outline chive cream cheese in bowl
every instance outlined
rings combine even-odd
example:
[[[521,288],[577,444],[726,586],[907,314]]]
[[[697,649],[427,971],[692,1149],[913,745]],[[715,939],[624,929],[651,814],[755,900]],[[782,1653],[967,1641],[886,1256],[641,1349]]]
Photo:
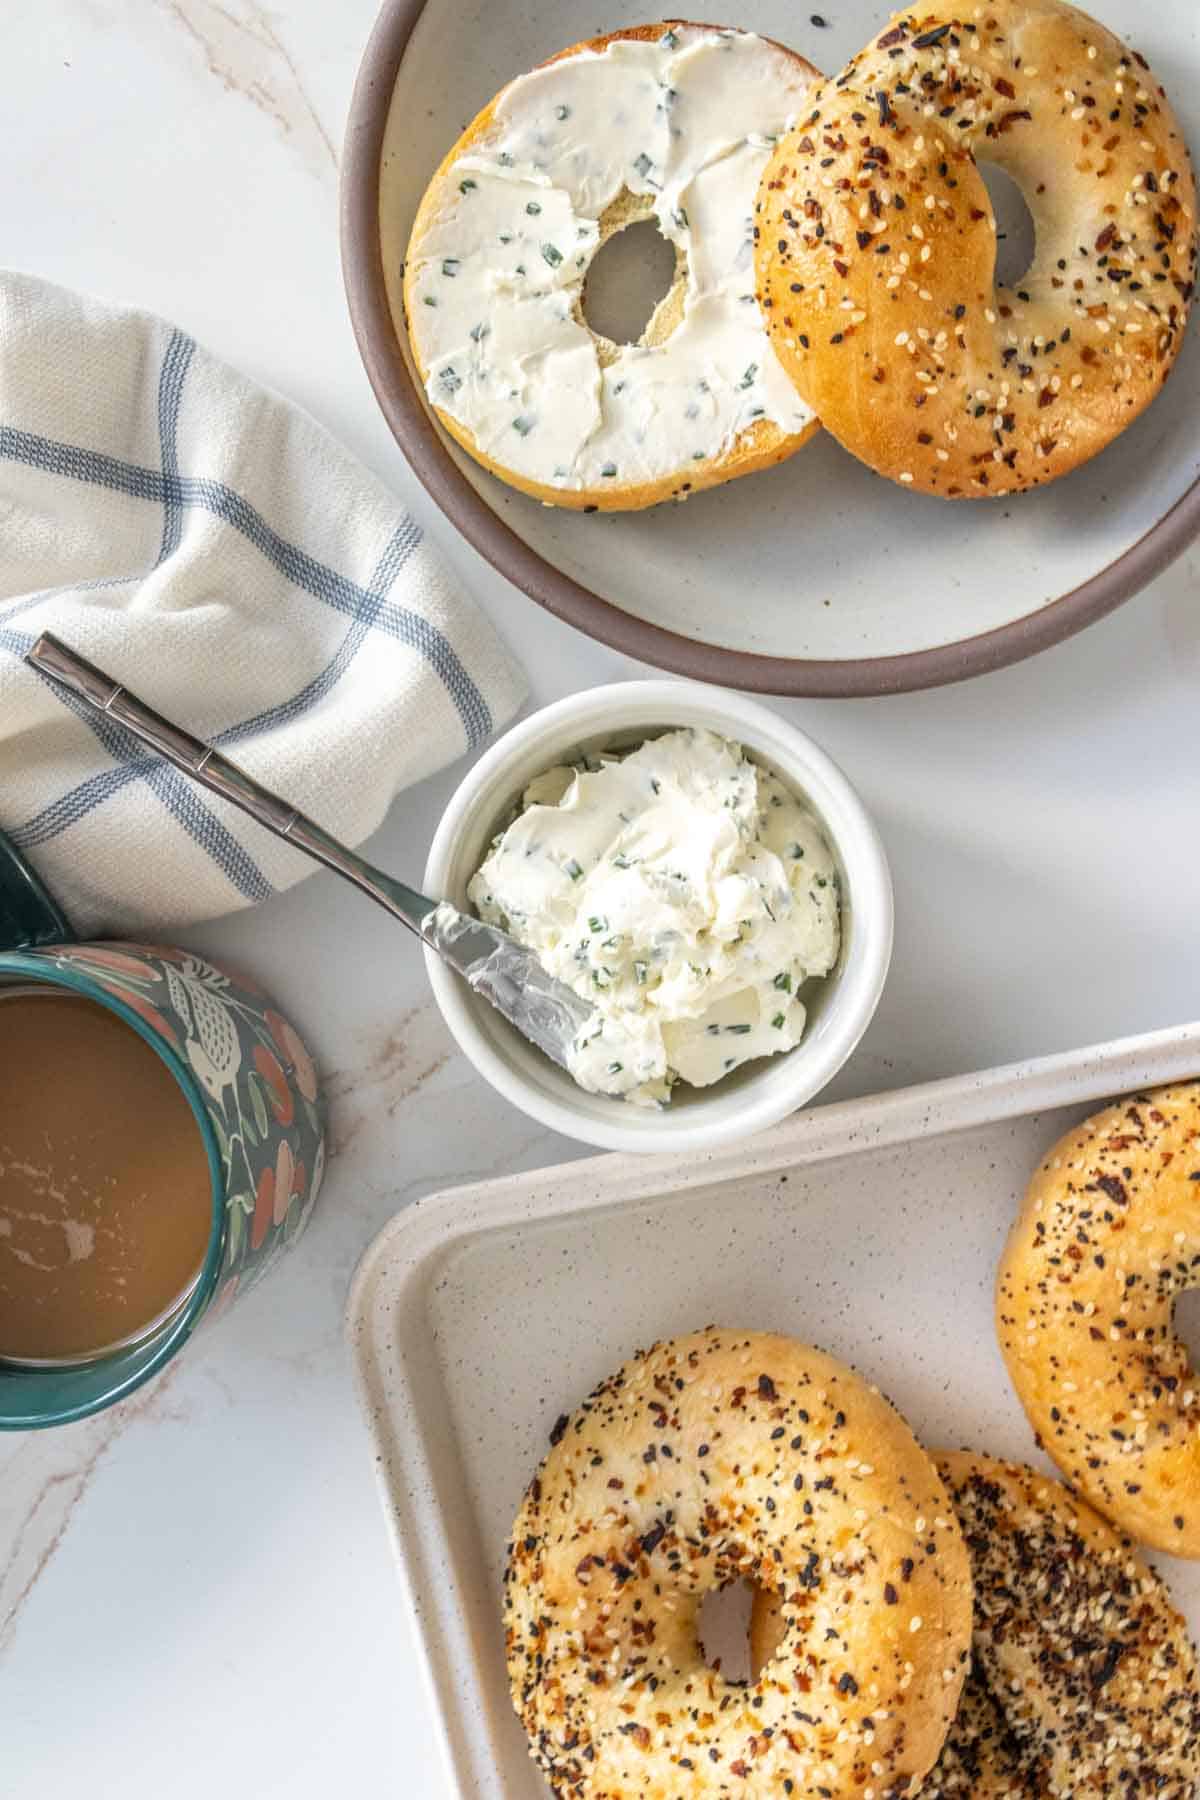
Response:
[[[590,1002],[592,1013],[561,1068],[542,1056],[427,952],[434,992],[455,1038],[480,1072],[513,1103],[551,1129],[606,1149],[688,1151],[716,1147],[770,1126],[812,1098],[844,1064],[870,1022],[882,990],[892,946],[892,887],[878,834],[846,778],[810,739],[759,703],[711,688],[648,680],[596,689],[544,709],[513,729],[472,768],[447,809],[430,853],[425,888],[511,932],[554,976]]]

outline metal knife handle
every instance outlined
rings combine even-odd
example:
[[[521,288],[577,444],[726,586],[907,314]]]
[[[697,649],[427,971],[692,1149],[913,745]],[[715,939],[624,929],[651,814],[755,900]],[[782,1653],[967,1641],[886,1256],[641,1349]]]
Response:
[[[194,780],[255,819],[270,832],[348,880],[421,937],[423,925],[436,910],[436,903],[381,871],[340,843],[311,819],[259,783],[209,745],[169,721],[109,676],[49,633],[43,633],[26,654],[26,660],[42,674],[82,697],[88,704],[120,723],[142,742]]]

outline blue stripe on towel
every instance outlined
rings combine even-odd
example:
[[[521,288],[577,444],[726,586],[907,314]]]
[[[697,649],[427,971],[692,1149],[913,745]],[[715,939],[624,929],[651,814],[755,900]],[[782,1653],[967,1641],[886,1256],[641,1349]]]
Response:
[[[160,799],[201,845],[207,849],[239,892],[252,901],[262,899],[274,891],[260,869],[199,797],[193,785],[124,730],[64,691],[60,696],[91,728],[104,727],[103,743],[120,765],[93,775],[9,834],[17,847],[31,851],[59,835],[138,778],[147,778]],[[302,715],[333,689],[369,635],[375,612],[384,605],[387,591],[421,538],[412,521],[406,521],[393,535],[373,573],[371,602],[361,617],[353,621],[335,655],[318,676],[290,700],[222,732],[215,741],[226,747]],[[22,656],[33,642],[33,635],[0,630],[0,646]]]
[[[221,483],[202,478],[183,478],[180,483],[184,504],[202,506],[245,536],[290,582],[336,610],[358,618],[372,597],[355,583],[280,537],[243,497]],[[428,620],[406,608],[389,604],[379,609],[374,623],[399,641],[420,651],[443,681],[462,718],[471,748],[483,742],[491,732],[490,711],[450,643]]]
[[[420,531],[411,520],[407,520],[392,536],[372,575],[368,603],[362,614],[352,622],[335,655],[322,671],[292,698],[220,733],[215,741],[224,748],[279,725],[289,723],[317,704],[331,691],[347,670],[368,636],[379,611],[384,605],[387,591],[421,539]]]
[[[145,749],[134,735],[66,690],[56,689],[59,698],[93,733],[116,764],[60,798],[10,835],[15,845],[28,850],[60,834],[129,783],[143,777],[167,809],[211,857],[236,890],[251,902],[264,899],[276,891],[256,863],[184,776]],[[175,330],[164,355],[158,387],[158,417],[163,464],[164,527],[158,560],[159,565],[178,547],[182,532],[182,509],[171,483],[178,485],[177,430],[183,383],[195,349],[194,341]],[[33,634],[0,630],[0,646],[22,657],[34,641]],[[114,459],[101,458],[104,485],[114,485],[116,465]],[[0,447],[10,435],[29,448],[29,434],[11,434],[0,427]],[[18,603],[7,616],[14,617],[27,607]],[[40,447],[34,466],[44,466]],[[32,604],[50,597],[42,592]]]
[[[0,425],[0,459],[21,462],[40,471],[104,487],[159,504],[163,502],[164,478],[161,472],[125,462],[102,453],[55,441],[5,425]]]
[[[143,777],[171,813],[213,859],[234,888],[251,902],[269,897],[275,890],[255,862],[203,799],[193,783],[153,753],[147,752],[134,734],[56,683],[55,695],[85,724],[119,765],[98,774],[52,804],[25,825],[6,833],[18,849],[30,850],[59,835],[117,791]],[[35,640],[34,634],[0,629],[0,646],[22,659]]]
[[[178,426],[183,384],[195,350],[194,340],[174,329],[163,360],[158,389],[158,419],[163,472],[165,478],[163,534],[158,559],[159,566],[178,548],[182,534],[183,510],[170,484],[179,477],[178,450]]]
[[[99,806],[137,780],[145,779],[164,805],[213,859],[234,888],[246,898],[255,901],[269,897],[275,890],[251,856],[226,827],[189,780],[118,726],[119,737],[129,746],[129,759],[94,775],[46,807],[25,824],[8,830],[7,835],[18,849],[32,851],[62,834]],[[93,731],[100,716],[64,690],[56,690],[58,697]],[[4,639],[18,635],[0,632],[0,645],[22,655],[23,651]],[[123,744],[116,739],[104,743],[113,756],[120,756]]]
[[[294,697],[218,734],[214,741],[225,749],[280,724],[290,723],[324,698],[336,685],[369,635],[375,614],[384,603],[387,588],[395,579],[420,539],[420,531],[409,519],[392,536],[372,576],[371,587],[375,590],[363,615],[354,621],[329,664]],[[119,736],[133,747],[120,766],[97,772],[8,834],[23,848],[33,849],[59,835],[132,782],[164,764],[122,730]],[[20,655],[33,643],[32,635],[0,632],[0,645]],[[64,692],[61,698],[89,723],[96,718]],[[176,782],[186,779],[171,770]]]
[[[426,618],[386,598],[396,578],[423,539],[419,527],[407,518],[389,541],[365,589],[282,538],[240,494],[219,481],[181,475],[178,456],[178,428],[185,380],[195,352],[194,340],[175,329],[167,342],[159,377],[156,407],[163,467],[159,470],[0,425],[0,460],[17,461],[46,473],[106,488],[163,507],[163,526],[156,568],[169,560],[182,542],[184,514],[189,507],[201,508],[239,532],[291,583],[350,619],[349,629],[328,664],[293,697],[221,732],[215,741],[227,747],[299,718],[333,691],[375,628],[419,652],[442,680],[462,719],[471,748],[488,738],[493,723],[486,703],[446,636]],[[129,732],[67,692],[58,689],[60,699],[89,727],[114,763],[60,796],[10,834],[16,846],[29,851],[55,838],[133,782],[143,778],[169,812],[214,861],[240,895],[253,902],[269,897],[275,890],[249,853],[184,776],[147,750]],[[0,648],[23,658],[34,635],[4,627],[54,594],[55,590],[20,598],[0,612]],[[136,575],[63,585],[63,593],[141,579]]]
[[[249,853],[211,808],[196,785],[169,765],[156,758],[154,767],[144,777],[170,813],[211,857],[234,887],[249,901],[258,902],[271,897],[276,890]]]
[[[104,487],[163,506],[199,507],[218,517],[249,540],[289,581],[325,604],[349,617],[360,617],[375,598],[368,591],[281,537],[243,497],[222,483],[206,478],[188,477],[153,469],[0,425],[0,459],[18,461],[42,471]],[[391,603],[379,608],[374,626],[421,653],[443,681],[462,718],[470,747],[475,748],[491,734],[492,722],[487,704],[444,633],[421,615]]]
[[[54,683],[53,690],[62,703],[86,724],[112,758],[119,762],[125,762],[142,750],[137,739],[123,727],[70,691]],[[19,658],[23,659],[36,640],[36,634],[0,627],[0,646]]]
[[[66,794],[59,797],[23,825],[7,829],[7,834],[19,848],[34,849],[58,836],[118,792],[147,773],[156,759],[139,748],[139,754],[126,763],[106,769],[88,778]]]

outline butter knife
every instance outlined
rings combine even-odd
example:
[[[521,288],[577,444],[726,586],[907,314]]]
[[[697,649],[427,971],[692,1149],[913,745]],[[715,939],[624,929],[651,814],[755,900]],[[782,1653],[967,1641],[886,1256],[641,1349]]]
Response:
[[[369,863],[204,742],[163,717],[111,677],[47,632],[26,652],[26,661],[53,683],[63,686],[115,721],[190,778],[255,819],[264,828],[358,888],[418,936],[524,1036],[559,1065],[567,1068],[570,1049],[595,1014],[590,1004],[547,973],[533,954],[505,933],[444,902],[428,898]]]

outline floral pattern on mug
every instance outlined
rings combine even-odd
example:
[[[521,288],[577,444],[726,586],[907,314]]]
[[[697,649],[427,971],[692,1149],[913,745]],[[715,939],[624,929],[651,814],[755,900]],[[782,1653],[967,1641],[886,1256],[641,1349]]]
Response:
[[[293,1242],[306,1227],[321,1184],[325,1163],[324,1120],[313,1061],[297,1031],[246,981],[195,955],[162,946],[67,944],[31,953],[79,975],[130,1009],[163,1041],[200,1095],[218,1143],[223,1170],[227,1229],[224,1260],[208,1315],[213,1316],[267,1271],[284,1245]]]

